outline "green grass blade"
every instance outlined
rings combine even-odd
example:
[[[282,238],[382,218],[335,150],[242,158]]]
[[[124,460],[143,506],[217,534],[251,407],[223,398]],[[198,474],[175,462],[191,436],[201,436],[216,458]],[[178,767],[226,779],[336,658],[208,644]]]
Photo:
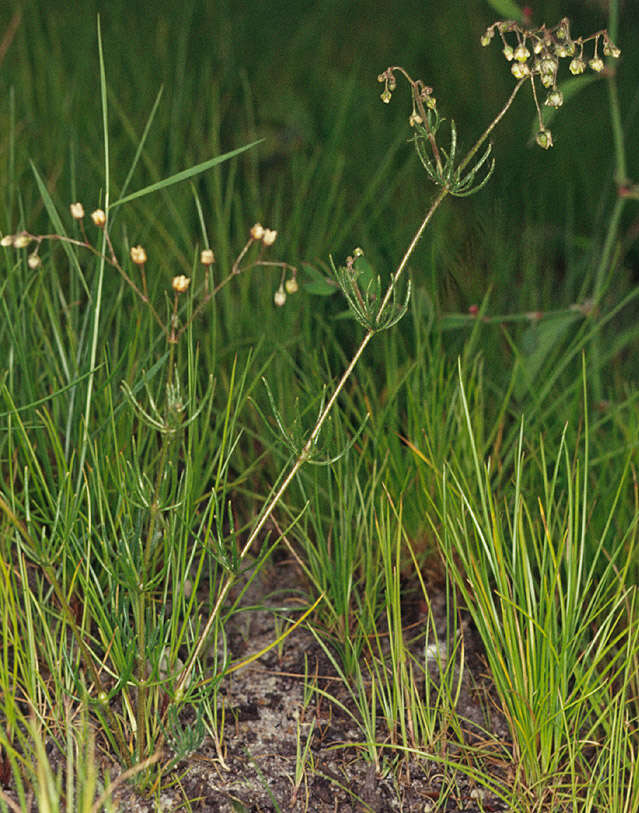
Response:
[[[111,210],[115,207],[128,202],[135,200],[152,193],[189,179],[209,169],[237,156],[260,143],[263,139],[258,140],[191,167],[162,180],[147,186],[116,201],[110,206]]]

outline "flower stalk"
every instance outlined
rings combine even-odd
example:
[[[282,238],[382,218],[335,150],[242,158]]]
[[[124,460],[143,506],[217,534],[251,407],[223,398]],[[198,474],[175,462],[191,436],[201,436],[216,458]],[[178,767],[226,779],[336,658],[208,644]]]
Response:
[[[435,213],[449,194],[456,194],[456,188],[451,181],[441,184],[441,189],[433,200],[391,277],[383,298],[375,302],[374,319],[366,331],[346,368],[320,413],[307,439],[278,488],[265,505],[238,556],[239,561],[243,561],[300,469],[312,456],[324,425],[369,343],[377,333],[389,326],[385,321],[394,314],[387,314],[410,259]],[[183,699],[194,669],[206,641],[236,578],[234,573],[228,573],[221,587],[215,603],[201,631],[200,636],[176,682],[175,700],[178,704]],[[442,160],[435,136],[437,131],[427,113],[434,110],[434,100],[429,104],[432,91],[420,82],[412,80],[402,68],[402,74],[410,84],[417,115],[424,116],[424,130],[434,153],[437,173],[443,178],[446,173],[446,159]],[[466,170],[497,125],[508,111],[523,84],[520,79],[504,105],[459,164],[449,168],[464,184],[466,176],[461,176],[458,172]],[[388,94],[395,85],[393,71],[398,69],[389,68],[381,77],[387,84]],[[467,194],[477,190],[486,183],[486,178],[476,187],[467,190]],[[478,166],[474,166],[470,171],[473,179]],[[365,307],[370,308],[371,302],[364,302]],[[406,302],[399,317],[406,311]],[[387,98],[382,94],[382,100],[387,102]]]

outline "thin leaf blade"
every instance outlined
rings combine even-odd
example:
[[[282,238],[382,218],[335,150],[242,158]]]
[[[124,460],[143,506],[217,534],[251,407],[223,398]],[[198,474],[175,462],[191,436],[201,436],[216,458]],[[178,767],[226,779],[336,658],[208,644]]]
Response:
[[[179,172],[162,180],[152,184],[123,197],[111,204],[110,209],[160,190],[189,179],[241,154],[242,153],[262,142],[265,139],[259,139],[241,147],[218,156]]]

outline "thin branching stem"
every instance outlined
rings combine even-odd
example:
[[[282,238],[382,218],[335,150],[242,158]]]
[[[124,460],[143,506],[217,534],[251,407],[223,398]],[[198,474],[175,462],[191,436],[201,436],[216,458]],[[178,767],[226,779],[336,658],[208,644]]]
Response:
[[[505,105],[493,120],[482,135],[459,165],[459,171],[463,170],[471,161],[477,152],[488,138],[495,128],[503,118],[510,108],[523,84],[528,80],[524,78],[518,81]]]
[[[245,559],[265,524],[284,495],[293,479],[309,457],[316,443],[322,428],[345,385],[351,376],[365,349],[377,331],[371,328],[366,332],[347,367],[320,414],[304,446],[293,463],[288,473],[276,491],[261,512],[259,517],[239,555],[240,562]],[[231,587],[235,580],[235,575],[231,572],[226,578],[218,594],[217,599],[202,630],[198,641],[176,682],[175,696],[177,701],[181,700],[196,663]],[[438,193],[413,237],[392,277],[379,309],[377,319],[379,321],[418,243],[436,211],[450,192],[445,186]],[[504,107],[487,128],[460,164],[461,169],[467,165],[511,106],[523,82],[519,81]]]
[[[269,261],[259,259],[242,267],[240,264],[248,249],[255,241],[251,238],[233,264],[231,272],[223,279],[210,291],[204,296],[198,305],[194,310],[188,322],[183,325],[176,333],[176,341],[188,329],[190,325],[209,303],[233,278],[241,273],[257,267],[273,267],[282,269],[283,274],[287,269],[294,274],[298,273],[296,266],[280,261]]]
[[[426,128],[433,155],[436,163],[439,174],[443,173],[443,166],[435,135],[432,131],[429,122],[429,117],[422,100],[422,92],[424,85],[418,80],[413,80],[412,78],[402,66],[390,66],[389,71],[397,71],[403,75],[410,84],[413,98],[413,102],[419,113],[424,127]]]

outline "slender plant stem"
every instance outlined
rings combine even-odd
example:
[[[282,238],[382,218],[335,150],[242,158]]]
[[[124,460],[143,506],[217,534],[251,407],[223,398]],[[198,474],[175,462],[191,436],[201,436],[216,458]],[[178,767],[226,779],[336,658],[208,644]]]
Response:
[[[137,605],[138,627],[138,654],[137,735],[137,753],[140,760],[144,758],[146,710],[148,693],[146,672],[147,662],[146,649],[147,641],[146,598],[148,581],[153,579],[155,566],[157,559],[153,552],[156,545],[156,528],[160,514],[160,501],[162,482],[165,476],[165,468],[169,453],[169,448],[173,441],[170,433],[163,433],[162,444],[153,497],[150,508],[150,517],[143,554],[138,589]],[[166,387],[168,392],[174,374],[175,360],[175,343],[169,343],[169,358],[167,368],[167,380]],[[177,293],[174,300],[177,308]]]
[[[321,413],[308,439],[279,488],[262,511],[260,516],[239,555],[240,562],[245,558],[264,525],[281,499],[299,470],[309,457],[323,426],[340,394],[351,375],[366,347],[377,331],[371,329],[366,333]],[[236,577],[231,573],[227,577],[219,592],[217,599],[197,643],[176,683],[176,700],[180,699],[200,653],[230,589]],[[393,291],[406,267],[409,260],[432,217],[437,209],[450,192],[444,187],[436,197],[412,239],[392,277],[391,282],[381,303],[378,315],[378,320],[389,302]]]
[[[94,380],[100,323],[105,265],[105,253],[106,243],[105,236],[108,225],[106,223],[102,236],[102,245],[98,267],[98,275],[93,304],[93,328],[91,340],[88,368],[89,373],[82,431],[82,440],[78,462],[76,491],[80,491],[80,486],[84,472],[84,464],[90,439],[89,435],[90,417],[93,399]],[[98,41],[101,87],[102,115],[104,150],[105,209],[108,213],[110,194],[110,158],[106,85],[100,19],[98,15]]]
[[[377,331],[370,329],[366,333],[321,413],[308,439],[279,488],[262,511],[260,517],[239,554],[240,561],[245,558],[264,525],[281,499],[299,470],[309,457],[323,426],[346,383],[349,379],[366,347]],[[219,592],[216,602],[203,629],[195,648],[178,679],[176,686],[176,698],[179,700],[189,679],[205,641],[209,634],[222,605],[236,577],[231,573],[227,577]],[[410,243],[392,279],[379,310],[378,319],[389,302],[393,289],[396,285],[424,231],[436,210],[448,194],[448,189],[442,189],[432,204]]]
[[[627,180],[627,166],[623,125],[619,100],[615,69],[609,68],[607,79],[611,126],[614,146],[615,164],[614,178],[617,188]],[[627,200],[618,194],[610,216],[602,250],[595,273],[594,288],[592,296],[594,302],[597,306],[601,299],[617,242],[621,218]],[[601,354],[601,345],[599,332],[593,334],[590,352],[595,372],[590,378],[594,403],[600,402],[603,397],[603,388],[599,361]],[[609,27],[611,37],[616,40],[618,25],[618,5],[617,0],[610,2]]]
[[[351,376],[361,356],[377,330],[369,329],[365,334],[332,394],[322,410],[308,439],[292,465],[290,470],[275,493],[261,511],[260,516],[239,555],[240,562],[245,558],[262,529],[287,490],[291,482],[310,455],[316,443],[322,428],[345,385]],[[203,628],[197,643],[176,682],[175,697],[177,703],[181,700],[200,653],[232,585],[236,578],[233,573],[229,573],[219,591],[217,599]],[[451,191],[444,185],[434,200],[412,239],[391,279],[390,283],[380,306],[377,317],[378,322],[389,303],[395,289],[418,243],[436,211]],[[525,80],[519,80],[504,106],[480,137],[460,164],[461,169],[467,166],[480,148],[509,109]],[[164,712],[163,721],[167,718],[168,709]]]
[[[503,118],[510,108],[523,84],[529,80],[525,77],[518,81],[505,105],[493,120],[460,164],[458,169],[462,170],[467,166],[498,124]]]
[[[34,558],[39,564],[54,592],[67,622],[71,629],[82,655],[82,661],[90,673],[97,693],[100,709],[104,711],[108,719],[122,759],[130,765],[130,754],[123,738],[115,716],[109,705],[104,699],[106,695],[94,657],[86,643],[64,590],[59,582],[54,569],[49,562],[41,561],[37,555],[37,545],[31,537],[26,527],[0,494],[0,509],[7,517],[10,522],[26,542]]]

